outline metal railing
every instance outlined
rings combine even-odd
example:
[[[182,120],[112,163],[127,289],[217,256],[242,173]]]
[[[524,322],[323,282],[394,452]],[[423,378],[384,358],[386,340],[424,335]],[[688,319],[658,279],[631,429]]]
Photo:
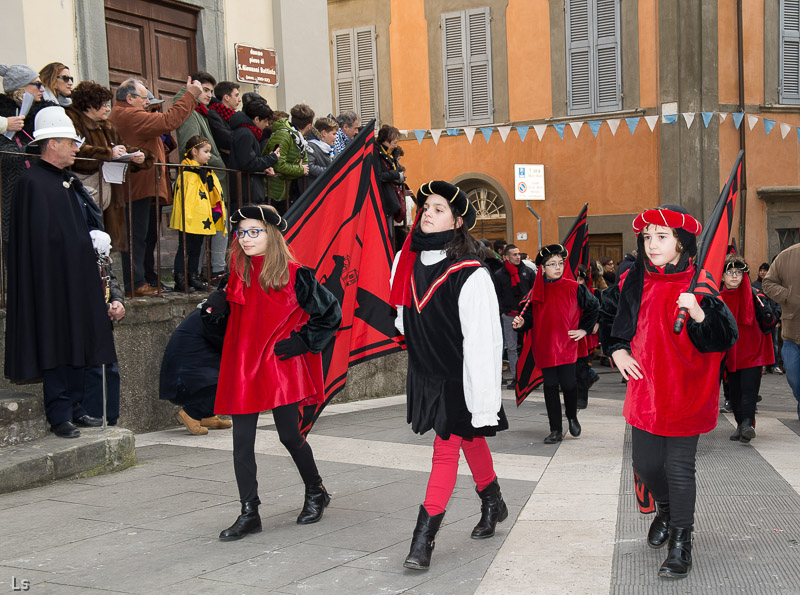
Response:
[[[141,200],[155,200],[156,216],[155,274],[157,295],[163,295],[161,279],[162,235],[162,201],[165,197],[158,196],[162,176],[166,175],[169,181],[170,191],[169,199],[172,203],[175,179],[181,178],[181,218],[183,230],[175,230],[182,234],[183,258],[183,272],[188,270],[188,248],[185,228],[186,212],[183,178],[184,170],[188,168],[226,173],[226,186],[223,190],[222,196],[228,215],[244,205],[259,204],[271,204],[283,212],[291,206],[292,198],[289,189],[292,181],[282,176],[286,185],[286,198],[282,205],[272,200],[268,180],[269,176],[263,172],[250,172],[227,168],[167,163],[153,163],[153,166],[135,175],[152,172],[154,187],[154,198]],[[7,234],[5,209],[10,206],[4,198],[0,203],[0,261],[0,308],[6,308],[7,280],[6,260]],[[133,231],[132,202],[129,182],[131,174],[129,170],[126,180],[121,186],[127,211],[126,221],[129,259],[130,263],[130,296],[135,297],[134,276],[134,258],[132,241]],[[3,186],[3,172],[4,162],[12,158],[28,161],[41,158],[38,154],[0,150],[0,185],[5,196],[6,190]],[[95,202],[99,205],[104,204],[104,189],[102,165],[108,161],[91,158],[76,158],[76,161],[96,162],[99,181]],[[211,239],[214,235],[208,235],[205,241],[205,264],[206,279],[211,280]],[[255,197],[250,183],[255,175],[264,181],[265,193]],[[307,177],[299,179],[303,192],[307,186]],[[184,293],[189,294],[189,280],[184,279]],[[110,197],[106,208],[112,208]],[[230,234],[225,245],[230,244]]]

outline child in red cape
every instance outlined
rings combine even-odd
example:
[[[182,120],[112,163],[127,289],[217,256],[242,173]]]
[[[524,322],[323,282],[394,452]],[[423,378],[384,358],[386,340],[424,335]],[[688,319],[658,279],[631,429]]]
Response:
[[[693,274],[700,223],[681,206],[665,205],[644,211],[633,222],[638,244],[637,260],[628,271],[619,293],[619,300],[611,332],[611,355],[624,378],[628,381],[623,413],[632,430],[633,468],[656,500],[657,513],[648,533],[648,546],[660,549],[669,539],[669,553],[658,573],[663,578],[684,578],[692,568],[692,538],[696,493],[695,462],[699,435],[712,430],[718,421],[719,371],[723,352],[734,344],[738,336],[736,322],[724,302],[716,297],[705,296],[699,301],[693,293],[687,293]],[[673,326],[680,307],[687,307],[689,318],[684,332],[674,335]]]
[[[755,424],[756,402],[761,382],[762,366],[771,366],[775,362],[771,332],[776,320],[765,296],[751,286],[748,274],[750,269],[742,257],[734,254],[728,254],[726,260],[721,297],[733,314],[739,330],[739,339],[726,355],[725,364],[732,408],[737,425],[736,431],[730,436],[730,440],[748,443],[755,437]]]
[[[320,353],[333,338],[341,322],[341,310],[336,298],[315,279],[313,272],[295,263],[281,234],[286,228],[286,223],[272,206],[259,205],[240,208],[230,219],[237,228],[229,253],[230,275],[226,291],[230,309],[223,348],[214,413],[232,415],[234,468],[243,511],[231,527],[221,532],[220,539],[225,541],[238,539],[261,530],[256,463],[254,449],[259,412],[271,410],[280,440],[291,456],[305,484],[305,503],[296,523],[303,524],[318,522],[330,500],[317,469],[311,448],[300,432],[298,406],[321,403],[325,399],[321,357]]]

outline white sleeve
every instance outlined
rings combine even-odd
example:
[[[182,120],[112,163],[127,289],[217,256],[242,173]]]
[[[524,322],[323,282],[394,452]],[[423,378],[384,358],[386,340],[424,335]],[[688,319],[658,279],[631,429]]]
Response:
[[[404,336],[403,317],[403,305],[394,305],[397,311],[397,315],[395,319],[395,326],[400,334]],[[392,266],[391,274],[390,279],[390,291],[393,284],[395,274],[401,254],[399,251],[395,256]]]
[[[482,268],[471,275],[462,288],[458,300],[458,308],[463,336],[463,351],[464,355],[463,374],[464,395],[467,408],[472,413],[472,425],[477,428],[496,425],[499,419],[498,414],[501,404],[502,353],[503,341],[499,315],[499,308],[495,288],[488,270]]]
[[[5,134],[7,131],[7,125],[8,121],[6,117],[4,117],[0,116],[0,134]]]

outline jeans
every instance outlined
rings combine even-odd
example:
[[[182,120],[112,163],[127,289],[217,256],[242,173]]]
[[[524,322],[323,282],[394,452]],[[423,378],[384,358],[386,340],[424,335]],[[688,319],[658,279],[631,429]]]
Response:
[[[518,335],[517,331],[513,329],[512,323],[515,316],[511,316],[504,314],[501,315],[502,328],[507,350],[510,371],[512,379],[516,379],[516,370],[518,358]]]
[[[800,344],[785,339],[783,343],[782,356],[786,377],[796,399],[800,406]]]
[[[126,232],[128,236],[129,252],[121,252],[122,260],[123,278],[126,292],[129,292],[146,284],[144,265],[146,250],[146,240],[149,227],[151,199],[140,199],[130,203],[130,210],[126,207],[125,211],[126,217]],[[131,280],[131,258],[133,262],[133,280]]]

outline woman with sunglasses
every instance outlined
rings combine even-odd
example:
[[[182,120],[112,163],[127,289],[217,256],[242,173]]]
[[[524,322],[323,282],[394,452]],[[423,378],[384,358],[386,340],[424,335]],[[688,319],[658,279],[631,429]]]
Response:
[[[542,247],[535,260],[538,270],[530,296],[530,305],[526,317],[516,316],[511,325],[520,331],[531,329],[525,334],[523,342],[530,343],[536,365],[542,370],[544,396],[550,429],[550,433],[544,440],[544,444],[554,444],[563,440],[563,428],[560,389],[564,395],[564,404],[570,436],[579,437],[582,430],[577,418],[577,405],[578,391],[576,377],[576,363],[578,359],[578,348],[584,338],[593,331],[599,315],[599,303],[587,286],[563,277],[568,251],[560,244],[553,244]]]
[[[305,485],[305,503],[296,523],[307,524],[319,521],[330,499],[317,468],[312,450],[299,430],[299,406],[318,404],[325,400],[321,352],[333,338],[341,322],[341,310],[336,298],[317,281],[312,271],[296,263],[282,235],[288,226],[272,206],[258,205],[239,208],[229,220],[235,227],[234,238],[228,254],[230,274],[226,290],[230,311],[226,329],[214,410],[216,414],[232,415],[234,469],[242,507],[241,514],[231,527],[221,532],[219,540],[230,541],[261,531],[255,449],[256,430],[260,412],[270,409],[280,441],[291,455]]]
[[[71,97],[74,80],[67,65],[57,62],[53,62],[48,64],[41,69],[39,73],[42,82],[44,86],[43,95],[44,100],[52,102],[66,108],[72,103]]]

